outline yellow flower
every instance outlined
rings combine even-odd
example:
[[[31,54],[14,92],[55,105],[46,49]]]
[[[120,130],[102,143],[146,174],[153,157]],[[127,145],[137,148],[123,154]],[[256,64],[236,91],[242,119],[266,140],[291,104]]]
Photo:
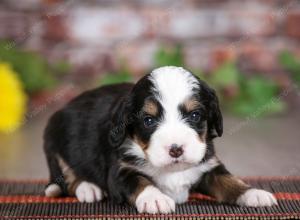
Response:
[[[26,106],[27,98],[17,74],[12,69],[9,64],[0,62],[0,132],[8,133],[14,131],[21,126],[23,121],[26,110]]]

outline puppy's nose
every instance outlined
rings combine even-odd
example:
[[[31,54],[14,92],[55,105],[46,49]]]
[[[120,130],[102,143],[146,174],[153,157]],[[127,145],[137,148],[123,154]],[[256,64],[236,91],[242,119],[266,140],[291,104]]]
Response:
[[[178,146],[177,144],[172,144],[169,151],[169,155],[174,158],[176,158],[180,157],[183,153],[183,151],[182,146]]]

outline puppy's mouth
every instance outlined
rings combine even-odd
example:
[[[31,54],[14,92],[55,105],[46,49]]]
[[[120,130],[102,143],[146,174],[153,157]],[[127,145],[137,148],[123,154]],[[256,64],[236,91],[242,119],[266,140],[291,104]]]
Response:
[[[170,163],[164,166],[164,169],[171,171],[182,171],[190,168],[196,165],[194,163],[190,163],[185,161],[182,159],[173,159]]]
[[[188,162],[187,162],[181,158],[175,158],[177,159],[172,159],[171,164],[170,162],[171,166],[173,164],[182,164],[180,163],[184,164],[187,163],[188,165]]]

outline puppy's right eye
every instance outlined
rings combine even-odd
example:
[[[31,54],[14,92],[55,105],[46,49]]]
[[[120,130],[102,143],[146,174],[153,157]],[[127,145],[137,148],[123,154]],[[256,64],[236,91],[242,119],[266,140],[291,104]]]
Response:
[[[144,119],[144,124],[146,128],[148,128],[153,127],[156,123],[156,119],[154,117],[150,116],[146,116]]]
[[[191,112],[189,117],[191,121],[196,123],[200,121],[200,117],[201,117],[200,111],[196,110],[196,111]]]

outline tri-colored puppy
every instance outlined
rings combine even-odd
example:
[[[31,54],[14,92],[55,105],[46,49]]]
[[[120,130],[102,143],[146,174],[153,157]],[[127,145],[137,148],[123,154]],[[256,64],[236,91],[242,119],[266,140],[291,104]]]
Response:
[[[135,84],[123,84],[106,86],[83,93],[52,116],[45,131],[44,140],[44,147],[50,171],[50,182],[45,191],[46,196],[74,195],[82,202],[92,202],[99,201],[105,196],[120,202],[127,202],[135,206],[139,212],[156,213],[168,213],[175,210],[175,204],[187,202],[189,192],[200,192],[215,197],[217,201],[246,206],[270,206],[276,204],[276,200],[271,193],[251,187],[229,173],[215,154],[213,140],[217,136],[221,136],[223,131],[222,118],[217,97],[214,91],[204,82],[183,68],[170,66],[156,69],[144,77]]]

